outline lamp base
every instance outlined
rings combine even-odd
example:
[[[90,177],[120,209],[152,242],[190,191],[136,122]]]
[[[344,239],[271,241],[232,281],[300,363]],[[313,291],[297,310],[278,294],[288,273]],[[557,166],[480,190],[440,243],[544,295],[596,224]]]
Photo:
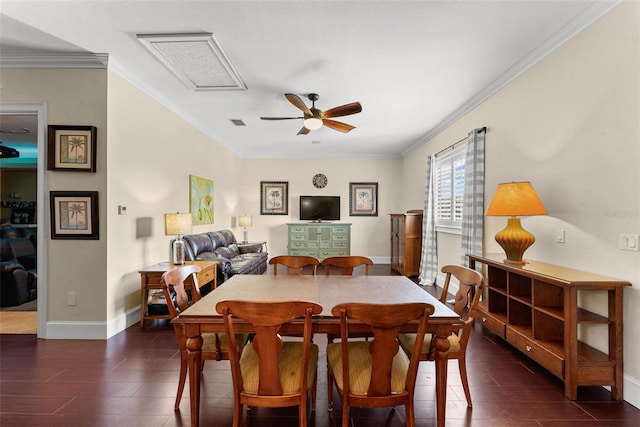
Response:
[[[180,235],[173,241],[172,248],[172,255],[171,260],[172,264],[177,265],[185,265],[185,257],[186,251],[185,244]]]
[[[525,263],[522,258],[524,253],[535,241],[535,236],[522,228],[520,218],[512,217],[508,219],[507,226],[495,235],[495,239],[505,252],[507,257],[504,261],[505,263],[513,265],[524,265]]]
[[[245,227],[243,231],[244,235],[243,233],[243,239],[244,237],[243,243],[248,243],[248,229],[246,228]]]

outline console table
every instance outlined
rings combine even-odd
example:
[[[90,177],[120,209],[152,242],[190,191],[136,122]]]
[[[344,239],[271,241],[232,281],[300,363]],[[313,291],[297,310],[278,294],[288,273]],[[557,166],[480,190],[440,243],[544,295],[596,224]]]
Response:
[[[565,382],[565,397],[576,400],[578,386],[610,386],[612,395],[617,400],[623,399],[623,376],[622,295],[623,287],[630,286],[630,282],[558,266],[528,260],[522,267],[503,263],[504,254],[492,254],[487,256],[468,255],[471,269],[478,263],[486,265],[487,291],[479,305],[476,320]],[[578,306],[579,294],[584,291],[605,292],[608,302],[605,314],[598,314]],[[604,353],[582,341],[587,329],[594,325],[605,325],[608,329],[608,350]]]
[[[300,255],[311,256],[322,260],[325,258],[333,256],[343,256],[350,255],[350,239],[351,223],[288,223],[288,255]]]
[[[141,278],[141,315],[140,326],[143,327],[146,319],[171,319],[171,315],[155,314],[148,314],[148,307],[149,289],[162,289],[161,278],[163,273],[173,268],[178,267],[170,262],[163,262],[145,268],[139,271]],[[202,269],[196,276],[200,288],[211,282],[211,288],[215,290],[217,283],[217,261],[186,261],[185,265],[197,265]]]

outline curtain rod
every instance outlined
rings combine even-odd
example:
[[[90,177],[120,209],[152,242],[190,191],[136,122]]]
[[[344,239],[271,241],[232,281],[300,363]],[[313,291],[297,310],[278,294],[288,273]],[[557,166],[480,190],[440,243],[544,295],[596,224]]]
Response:
[[[449,146],[437,152],[434,156],[437,157],[441,154],[448,150],[453,149],[459,144],[463,142],[468,140],[468,136],[455,142]],[[486,126],[480,129],[479,132],[486,132],[487,130]]]

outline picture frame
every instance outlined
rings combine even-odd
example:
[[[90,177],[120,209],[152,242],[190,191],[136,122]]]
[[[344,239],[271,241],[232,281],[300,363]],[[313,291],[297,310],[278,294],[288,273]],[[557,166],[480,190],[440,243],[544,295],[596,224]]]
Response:
[[[289,200],[288,199],[288,181],[260,181],[260,215],[288,215]]]
[[[51,224],[51,239],[82,240],[99,240],[98,191],[50,191],[50,198]]]
[[[192,224],[197,225],[214,224],[214,182],[211,180],[193,175],[189,175],[189,179],[190,195],[189,199],[190,207],[190,211],[192,215]]]
[[[48,132],[47,161],[47,169],[52,170],[85,172],[96,172],[97,127],[91,126],[57,125],[48,125]]]
[[[378,216],[378,182],[351,182],[349,185],[349,216]]]

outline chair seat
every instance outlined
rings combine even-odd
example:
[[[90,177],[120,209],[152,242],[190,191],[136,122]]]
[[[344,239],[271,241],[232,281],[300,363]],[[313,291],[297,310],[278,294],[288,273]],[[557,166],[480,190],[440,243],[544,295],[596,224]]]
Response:
[[[283,395],[291,395],[299,392],[302,363],[302,358],[303,344],[300,342],[284,342],[283,348],[279,356],[280,381]],[[259,369],[259,358],[251,343],[245,346],[240,358],[240,366],[242,374],[243,390],[244,393],[258,395]],[[311,344],[307,374],[307,386],[311,387],[316,370],[319,351],[319,347],[315,344]]]
[[[416,338],[416,334],[408,333],[398,334],[398,340],[401,346],[405,351],[405,352],[410,353],[415,343]],[[454,332],[448,337],[449,345],[449,353],[454,353],[459,352],[461,347],[459,337]],[[431,347],[431,343],[433,335],[429,333],[425,333],[424,340],[421,352],[421,354],[429,354]]]
[[[347,343],[349,362],[349,376],[351,380],[350,388],[351,394],[366,395],[368,390],[371,377],[372,363],[372,359],[369,347],[372,342],[366,341],[355,341]],[[405,392],[405,384],[409,363],[409,359],[400,347],[393,360],[391,386],[391,390],[392,394],[397,394]],[[336,383],[339,389],[343,389],[342,358],[341,343],[338,342],[327,345],[326,351],[328,363],[331,367]]]

